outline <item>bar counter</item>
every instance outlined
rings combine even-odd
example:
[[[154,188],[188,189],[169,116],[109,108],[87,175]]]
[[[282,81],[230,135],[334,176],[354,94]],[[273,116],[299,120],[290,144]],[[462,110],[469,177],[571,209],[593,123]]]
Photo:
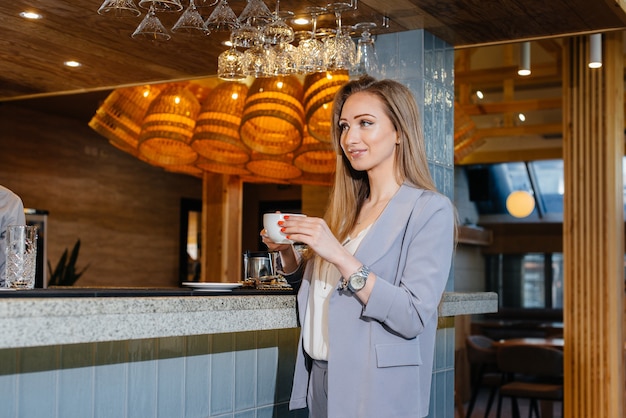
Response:
[[[261,291],[237,289],[230,292],[208,292],[185,289],[39,289],[24,291],[0,291],[0,327],[4,330],[0,337],[0,348],[14,348],[169,337],[293,328],[297,327],[295,294],[288,291]],[[439,308],[441,317],[493,312],[497,311],[497,294],[488,292],[472,293],[451,293],[445,293]]]

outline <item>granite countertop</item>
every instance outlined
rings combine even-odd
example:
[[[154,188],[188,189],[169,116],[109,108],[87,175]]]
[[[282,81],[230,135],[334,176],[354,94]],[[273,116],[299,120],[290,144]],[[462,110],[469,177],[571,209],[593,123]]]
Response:
[[[292,292],[280,291],[260,291],[204,292],[174,288],[170,289],[45,289],[29,291],[0,291],[0,348],[26,347],[150,338],[288,328],[297,327],[295,309],[296,305],[295,296]],[[497,295],[493,293],[453,293],[445,293],[440,306],[440,317],[492,312],[497,312]]]

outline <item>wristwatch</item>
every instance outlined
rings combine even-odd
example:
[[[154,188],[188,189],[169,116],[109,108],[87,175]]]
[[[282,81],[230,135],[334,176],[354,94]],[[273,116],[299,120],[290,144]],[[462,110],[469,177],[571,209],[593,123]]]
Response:
[[[348,279],[344,283],[344,288],[347,287],[350,291],[355,292],[359,291],[365,286],[370,270],[368,266],[362,265],[356,272],[350,275]]]

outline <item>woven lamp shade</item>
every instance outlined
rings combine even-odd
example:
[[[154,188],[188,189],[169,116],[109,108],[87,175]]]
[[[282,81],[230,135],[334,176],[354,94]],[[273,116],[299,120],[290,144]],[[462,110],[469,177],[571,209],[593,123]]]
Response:
[[[240,131],[240,136],[245,145],[254,151],[265,154],[278,155],[294,151],[301,143],[304,126],[304,110],[302,104],[302,85],[294,75],[269,78],[256,78],[249,90],[244,107]]]
[[[248,176],[252,174],[247,170],[244,164],[229,164],[208,160],[204,160],[204,161],[196,163],[196,166],[200,169],[204,171],[220,174],[228,175],[243,176]]]
[[[322,142],[305,133],[301,147],[296,150],[294,154],[294,165],[303,171],[309,173],[325,174],[334,173],[336,166],[336,154],[329,143]]]
[[[293,154],[289,153],[280,155],[272,155],[253,152],[251,159],[246,165],[246,168],[252,173],[259,176],[267,178],[287,180],[296,178],[302,175],[302,171],[292,164]]]
[[[197,117],[200,110],[200,105],[195,95],[187,89],[185,84],[172,84],[165,88],[150,105],[143,121],[141,132],[139,138],[139,154],[152,164],[160,166],[193,164],[197,158],[197,153],[190,145]]]
[[[118,148],[135,156],[138,156],[138,140],[142,122],[151,102],[163,89],[163,85],[149,85],[116,89],[108,95],[89,123],[90,127],[108,139],[111,144]]]
[[[229,164],[243,164],[249,160],[249,150],[240,139],[239,132],[245,100],[249,89],[245,84],[234,82],[225,82],[214,88],[208,95],[202,105],[195,127],[191,143],[191,147],[200,155],[214,161]]]
[[[305,118],[306,124],[309,134],[319,141],[331,143],[331,120],[332,104],[335,94],[340,87],[349,81],[349,76],[348,71],[328,71],[326,72],[319,72],[306,75],[304,82],[304,100]]]

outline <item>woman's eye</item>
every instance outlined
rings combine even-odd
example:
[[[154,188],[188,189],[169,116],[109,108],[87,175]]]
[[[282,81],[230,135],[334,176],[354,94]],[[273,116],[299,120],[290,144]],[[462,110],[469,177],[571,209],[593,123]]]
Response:
[[[360,123],[361,125],[365,127],[369,126],[373,124],[373,122],[366,120],[362,120]]]
[[[339,129],[340,131],[344,131],[344,130],[348,129],[348,124],[344,123],[340,123],[339,125]]]

